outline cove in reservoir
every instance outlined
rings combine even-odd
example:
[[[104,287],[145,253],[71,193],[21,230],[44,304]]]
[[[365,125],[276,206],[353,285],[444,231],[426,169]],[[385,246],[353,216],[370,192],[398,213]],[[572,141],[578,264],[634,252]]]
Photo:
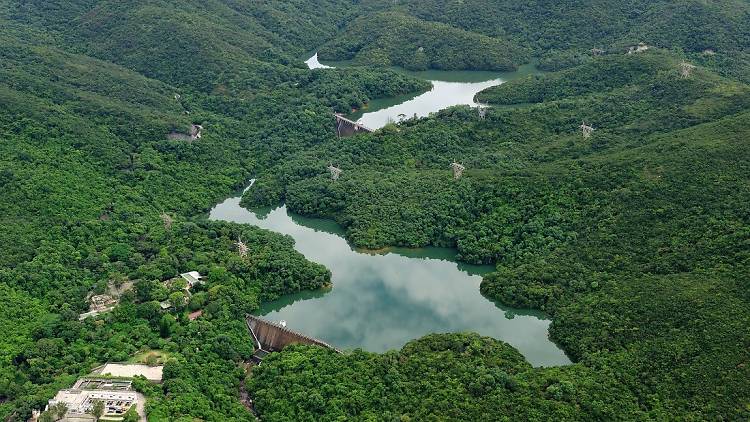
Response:
[[[409,249],[393,248],[381,253],[354,250],[345,239],[341,229],[334,221],[306,218],[288,213],[284,206],[274,209],[257,210],[258,214],[239,206],[241,196],[226,199],[212,209],[208,218],[252,225],[291,236],[295,241],[295,248],[309,260],[325,265],[332,273],[332,289],[299,293],[263,305],[257,314],[272,321],[286,320],[289,328],[323,340],[341,349],[361,348],[375,353],[400,348],[409,341],[431,333],[461,332],[470,331],[502,340],[514,346],[535,366],[568,365],[569,359],[548,337],[549,320],[538,312],[513,309],[501,306],[481,295],[479,289],[482,276],[493,267],[459,264],[451,260],[456,250],[440,248]]]
[[[396,122],[404,118],[419,117],[424,117],[434,112],[456,105],[464,105],[479,106],[474,100],[475,95],[484,89],[504,83],[508,81],[540,73],[533,65],[529,64],[520,67],[516,72],[463,71],[444,71],[432,70],[415,72],[396,68],[395,70],[432,82],[432,88],[428,91],[418,95],[407,95],[373,100],[363,109],[346,116],[371,129],[379,129],[389,123]],[[335,67],[320,63],[316,53],[305,62],[310,69],[329,69]],[[341,67],[350,65],[345,62],[331,63]]]

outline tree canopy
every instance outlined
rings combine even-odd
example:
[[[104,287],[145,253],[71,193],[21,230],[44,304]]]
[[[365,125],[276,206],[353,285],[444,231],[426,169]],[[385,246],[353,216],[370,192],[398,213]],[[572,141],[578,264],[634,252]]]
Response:
[[[744,420],[750,418],[750,166],[750,35],[748,2],[608,0],[518,2],[503,0],[328,0],[228,1],[0,0],[0,272],[0,419],[22,421],[97,365],[158,352],[165,362],[162,385],[137,378],[133,385],[148,397],[148,420],[252,421],[254,415],[240,399],[245,391],[261,420],[428,420]],[[485,295],[509,305],[542,309],[553,319],[549,334],[575,362],[560,368],[533,368],[509,345],[470,333],[429,335],[383,355],[357,350],[341,354],[314,347],[292,346],[246,372],[253,349],[243,318],[265,301],[330,284],[331,272],[296,252],[291,238],[254,227],[207,220],[210,208],[245,185],[252,176],[258,182],[243,198],[244,206],[285,204],[296,213],[336,220],[356,247],[449,245],[462,261],[495,265],[480,286]],[[511,69],[530,61],[551,72],[505,83],[476,96],[490,106],[485,116],[464,105],[343,140],[337,139],[333,113],[362,108],[375,98],[424,92],[430,83],[385,67],[417,69]],[[113,311],[84,319],[92,295],[124,288]],[[353,60],[355,67],[307,70],[301,62],[318,47],[322,58]],[[171,279],[186,271],[199,271],[206,279],[189,296]],[[324,168],[333,159],[345,171],[334,184]],[[456,159],[467,169],[455,180],[448,165]],[[203,126],[200,139],[170,135],[188,134],[193,125]],[[679,71],[682,61],[696,66],[687,77]],[[650,47],[644,52],[625,54],[639,42]],[[239,238],[249,247],[243,258],[235,246]],[[582,122],[594,129],[589,137],[581,133]]]

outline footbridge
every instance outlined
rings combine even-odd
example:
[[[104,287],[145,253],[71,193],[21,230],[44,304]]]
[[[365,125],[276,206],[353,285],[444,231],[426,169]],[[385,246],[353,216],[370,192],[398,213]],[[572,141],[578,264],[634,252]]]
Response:
[[[358,133],[370,133],[374,131],[361,124],[346,118],[342,114],[334,113],[336,120],[336,129],[338,137],[347,137],[352,136]]]
[[[252,315],[247,315],[245,320],[254,343],[255,351],[253,356],[253,360],[259,363],[265,355],[272,352],[279,351],[291,344],[297,344],[314,345],[338,351],[337,349],[322,341],[291,330],[283,326]]]

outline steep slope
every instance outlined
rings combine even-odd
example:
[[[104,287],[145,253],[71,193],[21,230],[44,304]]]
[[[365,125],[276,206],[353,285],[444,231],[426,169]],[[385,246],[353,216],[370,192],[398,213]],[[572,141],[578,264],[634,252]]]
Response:
[[[5,39],[0,80],[0,111],[7,122],[0,130],[0,182],[3,255],[0,277],[4,303],[13,302],[3,313],[3,349],[0,376],[0,413],[4,418],[25,420],[32,409],[40,409],[58,388],[70,386],[71,374],[86,373],[99,362],[128,359],[130,354],[143,347],[171,348],[175,352],[193,350],[196,336],[179,337],[182,329],[173,316],[160,314],[158,302],[171,293],[159,282],[191,268],[209,275],[214,294],[196,293],[192,306],[210,306],[211,322],[202,326],[203,342],[207,344],[219,337],[243,352],[244,328],[227,315],[240,315],[255,308],[258,302],[292,290],[318,287],[328,282],[328,271],[296,254],[289,239],[260,230],[206,222],[190,223],[184,217],[201,211],[235,187],[249,173],[250,161],[236,136],[220,139],[209,133],[198,143],[175,143],[164,138],[169,129],[189,122],[171,87],[101,61],[48,48],[33,47]],[[136,283],[136,293],[126,294],[116,312],[93,321],[78,321],[89,293],[102,293],[116,280]],[[203,355],[172,363],[173,370],[194,365],[212,365],[221,376],[200,380],[200,384],[230,395],[237,379],[233,360],[220,358],[209,348]],[[217,410],[201,414],[205,418],[247,418],[247,412],[237,401]],[[238,260],[231,243],[239,236],[255,246],[253,265]],[[225,118],[196,110],[192,117],[213,116],[208,132],[221,133]],[[199,380],[194,376],[183,380],[185,386]],[[171,215],[169,224],[162,220],[161,212]]]
[[[388,13],[366,14],[348,25],[345,30],[319,49],[319,58],[326,60],[353,60],[357,63],[379,66],[399,66],[412,70],[440,69],[445,70],[494,70],[505,71],[512,70],[529,59],[521,49],[499,39],[457,29],[448,25],[428,22],[402,14]]]
[[[457,245],[464,259],[475,262],[493,262],[498,260],[503,240],[492,238],[478,244],[470,233],[487,233],[480,217],[495,207],[484,202],[494,203],[518,190],[521,196],[527,188],[524,177],[535,177],[538,166],[603,153],[643,142],[648,134],[665,133],[739,112],[750,105],[750,90],[745,86],[698,68],[690,79],[680,78],[677,59],[667,54],[655,53],[637,56],[612,56],[560,75],[514,81],[480,95],[480,99],[489,98],[491,92],[500,92],[521,102],[533,102],[539,95],[531,87],[560,100],[520,109],[493,111],[484,122],[471,111],[459,108],[446,112],[437,118],[407,122],[399,131],[387,131],[351,142],[322,145],[317,151],[273,169],[283,183],[280,187],[276,178],[261,178],[252,194],[274,194],[269,198],[256,198],[261,202],[274,203],[283,199],[292,210],[305,214],[335,217],[348,229],[350,238],[357,246],[377,248],[387,245],[422,246],[428,244]],[[289,176],[311,174],[311,169],[326,161],[333,157],[352,172],[341,183],[329,184],[322,172],[316,177]],[[452,158],[464,162],[477,177],[477,184],[469,180],[456,183],[443,177]],[[581,141],[578,129],[582,119],[597,127],[596,137]],[[490,182],[495,176],[517,171],[522,178],[511,184]],[[413,205],[408,213],[396,210],[406,204]],[[368,160],[359,159],[360,151],[368,151]],[[613,68],[622,69],[622,73],[608,71]],[[459,204],[449,198],[462,198]],[[632,74],[640,75],[629,83]],[[555,81],[565,81],[558,88]],[[387,188],[394,183],[399,189]],[[602,87],[594,93],[591,87]]]
[[[561,419],[740,419],[747,417],[748,335],[742,327],[750,321],[750,298],[746,293],[750,235],[745,204],[750,201],[749,130],[750,87],[699,68],[688,79],[679,76],[679,59],[661,51],[640,55],[605,57],[570,71],[511,82],[481,96],[494,102],[526,105],[491,109],[483,120],[469,108],[456,108],[346,143],[328,144],[273,170],[282,181],[262,176],[258,182],[260,201],[279,193],[289,208],[301,213],[336,218],[356,245],[375,248],[385,245],[456,245],[463,260],[497,263],[497,272],[484,278],[482,293],[514,306],[542,308],[553,315],[552,336],[581,364],[555,371],[557,377],[576,376],[565,394],[554,387],[542,395],[563,407],[531,416],[515,410],[500,414],[516,419],[554,417]],[[261,383],[267,408],[274,416],[311,418],[360,417],[381,407],[395,413],[399,407],[389,403],[400,390],[385,388],[385,396],[361,401],[359,408],[301,410],[299,399],[271,394],[265,377]],[[417,403],[443,393],[456,398],[457,419],[479,417],[464,383],[428,393],[406,393]],[[338,383],[350,382],[349,364],[336,363],[317,392],[333,401]],[[629,393],[611,396],[612,407],[595,405],[586,389],[587,381],[608,390],[622,385]],[[333,156],[347,172],[334,184],[317,168]],[[454,182],[447,165],[454,157],[468,167],[462,178]],[[372,380],[359,380],[347,390],[366,389],[391,377],[383,375]],[[578,129],[582,117],[597,128],[591,137],[583,140]],[[546,369],[528,372],[529,383],[542,383],[551,375]],[[539,393],[523,389],[507,400],[537,400]],[[501,394],[506,385],[495,377],[488,387],[492,394]],[[290,375],[286,382],[305,385],[313,375]],[[425,408],[414,408],[407,417],[432,418]],[[286,364],[284,357],[263,370],[274,374]]]
[[[626,48],[642,42],[651,46],[680,49],[697,61],[723,73],[741,77],[746,81],[750,80],[750,29],[750,4],[740,0],[725,0],[718,2],[707,2],[691,0],[671,1],[630,0],[624,1],[605,0],[563,1],[547,0],[522,3],[506,0],[471,0],[455,1],[447,0],[407,1],[368,0],[363,3],[363,8],[375,11],[388,10],[399,10],[425,21],[444,23],[464,30],[502,39],[520,46],[531,48],[545,69],[557,69],[573,66],[588,60],[591,56],[590,50],[596,48],[623,53]]]
[[[255,228],[209,222],[198,216],[244,183],[257,166],[335,137],[330,107],[343,104],[344,110],[371,97],[424,88],[425,83],[397,73],[341,70],[329,74],[302,72],[288,67],[293,82],[255,96],[254,101],[197,93],[188,86],[177,87],[142,75],[122,66],[75,52],[77,44],[67,44],[53,33],[2,20],[0,26],[0,112],[4,123],[0,129],[0,223],[4,228],[0,233],[0,287],[4,308],[0,334],[3,338],[0,368],[0,418],[25,421],[33,409],[43,409],[48,399],[102,362],[127,360],[137,351],[150,348],[166,350],[173,359],[168,363],[163,387],[138,386],[148,394],[154,419],[184,416],[209,420],[247,420],[251,415],[235,397],[243,372],[237,364],[252,353],[241,316],[256,309],[259,303],[294,291],[315,289],[330,282],[329,271],[297,254],[290,239]],[[79,322],[78,314],[88,310],[88,297],[120,284],[134,286],[112,313]],[[186,304],[181,290],[166,288],[163,281],[190,269],[207,275],[207,289],[197,289]],[[167,138],[171,131],[187,131],[191,123],[204,125],[203,136],[194,142]],[[252,248],[245,260],[238,256],[235,244],[240,237]],[[189,322],[185,314],[198,308],[204,311],[201,321]],[[176,307],[164,313],[158,304],[168,298]]]
[[[297,57],[324,42],[349,15],[346,0],[329,0],[318,6],[306,1],[286,1],[282,3],[270,1],[253,2],[199,1],[143,1],[133,2],[76,0],[70,5],[60,6],[46,1],[8,2],[6,14],[12,21],[57,32],[65,45],[73,45],[80,52],[125,66],[149,77],[180,86],[188,86],[203,92],[225,92],[228,85],[232,85],[236,92],[250,93],[291,79],[297,74],[283,65],[302,68]]]
[[[433,334],[408,343],[400,350],[380,355],[359,351],[341,357],[327,351],[298,347],[274,356],[254,370],[249,382],[255,392],[257,408],[263,418],[271,420],[307,419],[332,420],[340,419],[405,420],[579,420],[594,416],[603,419],[619,419],[624,415],[640,417],[645,416],[628,390],[580,365],[534,371],[518,352],[499,341],[472,334]],[[287,391],[285,398],[280,391]]]
[[[238,400],[251,350],[242,316],[264,301],[329,283],[330,273],[296,253],[291,239],[247,226],[208,222],[201,216],[214,203],[243,185],[252,174],[260,179],[245,203],[277,203],[280,199],[299,213],[336,218],[359,247],[455,245],[462,260],[497,264],[480,288],[489,297],[509,304],[544,309],[554,320],[550,334],[577,362],[561,368],[531,368],[510,346],[470,334],[433,335],[411,343],[399,352],[338,354],[299,346],[270,357],[245,383],[265,419],[312,420],[369,418],[567,420],[744,420],[750,418],[749,188],[750,88],[736,79],[748,77],[747,1],[543,1],[521,4],[504,0],[423,1],[275,0],[146,1],[76,0],[68,1],[0,0],[0,226],[0,419],[23,420],[74,379],[104,361],[127,360],[140,351],[156,348],[168,356],[163,385],[135,384],[149,397],[150,420],[250,420],[253,416]],[[494,106],[483,119],[469,107],[459,107],[344,141],[335,138],[331,108],[344,112],[376,97],[426,89],[426,84],[401,74],[361,68],[307,71],[296,56],[329,41],[338,51],[365,60],[375,45],[390,66],[476,67],[518,62],[500,50],[509,45],[530,50],[546,68],[573,67],[567,71],[515,81],[479,95]],[[114,312],[80,322],[77,315],[87,309],[87,297],[120,283],[134,284]],[[162,282],[190,269],[208,276],[187,302],[181,290]],[[193,143],[166,138],[169,132],[186,130],[191,123],[204,125],[203,138]],[[323,169],[334,158],[346,171],[334,185]],[[463,178],[453,181],[448,165],[455,158],[468,166]],[[663,48],[627,56],[625,48],[639,42]],[[684,58],[699,66],[683,79],[677,67]],[[584,139],[578,129],[583,119],[597,129]],[[237,253],[240,238],[251,247],[245,259]],[[158,304],[168,298],[176,305],[166,312]],[[187,312],[201,309],[202,317],[190,322]],[[591,57],[592,46],[606,50],[602,57]],[[424,43],[425,60],[412,61]],[[372,28],[368,16],[387,30]]]

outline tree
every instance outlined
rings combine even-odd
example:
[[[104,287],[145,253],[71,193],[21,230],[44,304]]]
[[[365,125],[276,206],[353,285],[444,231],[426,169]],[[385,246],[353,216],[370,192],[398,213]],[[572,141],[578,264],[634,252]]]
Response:
[[[178,292],[172,292],[169,296],[169,300],[171,304],[175,307],[175,309],[181,310],[185,305],[186,299],[185,301],[185,296],[184,292],[180,291],[176,291]]]
[[[171,336],[173,329],[176,324],[175,318],[171,315],[165,314],[162,318],[160,322],[160,333],[163,338],[166,338]]]
[[[41,413],[38,419],[38,422],[54,422],[55,420],[53,415],[51,411],[46,411],[42,413]]]
[[[145,363],[149,366],[156,366],[158,363],[158,356],[154,353],[149,353],[145,359]]]
[[[68,410],[68,407],[66,403],[62,402],[57,403],[51,407],[50,411],[55,415],[57,420],[59,420],[63,418],[66,414]]]
[[[104,413],[104,402],[100,400],[96,400],[93,405],[92,407],[91,414],[95,417],[96,421],[98,421]]]
[[[132,405],[124,415],[123,420],[123,422],[137,422],[140,420],[140,416],[138,414],[136,410],[136,406]]]
[[[110,279],[114,287],[119,291],[124,284],[127,279],[127,277],[120,273],[116,272],[111,274],[110,275]]]

